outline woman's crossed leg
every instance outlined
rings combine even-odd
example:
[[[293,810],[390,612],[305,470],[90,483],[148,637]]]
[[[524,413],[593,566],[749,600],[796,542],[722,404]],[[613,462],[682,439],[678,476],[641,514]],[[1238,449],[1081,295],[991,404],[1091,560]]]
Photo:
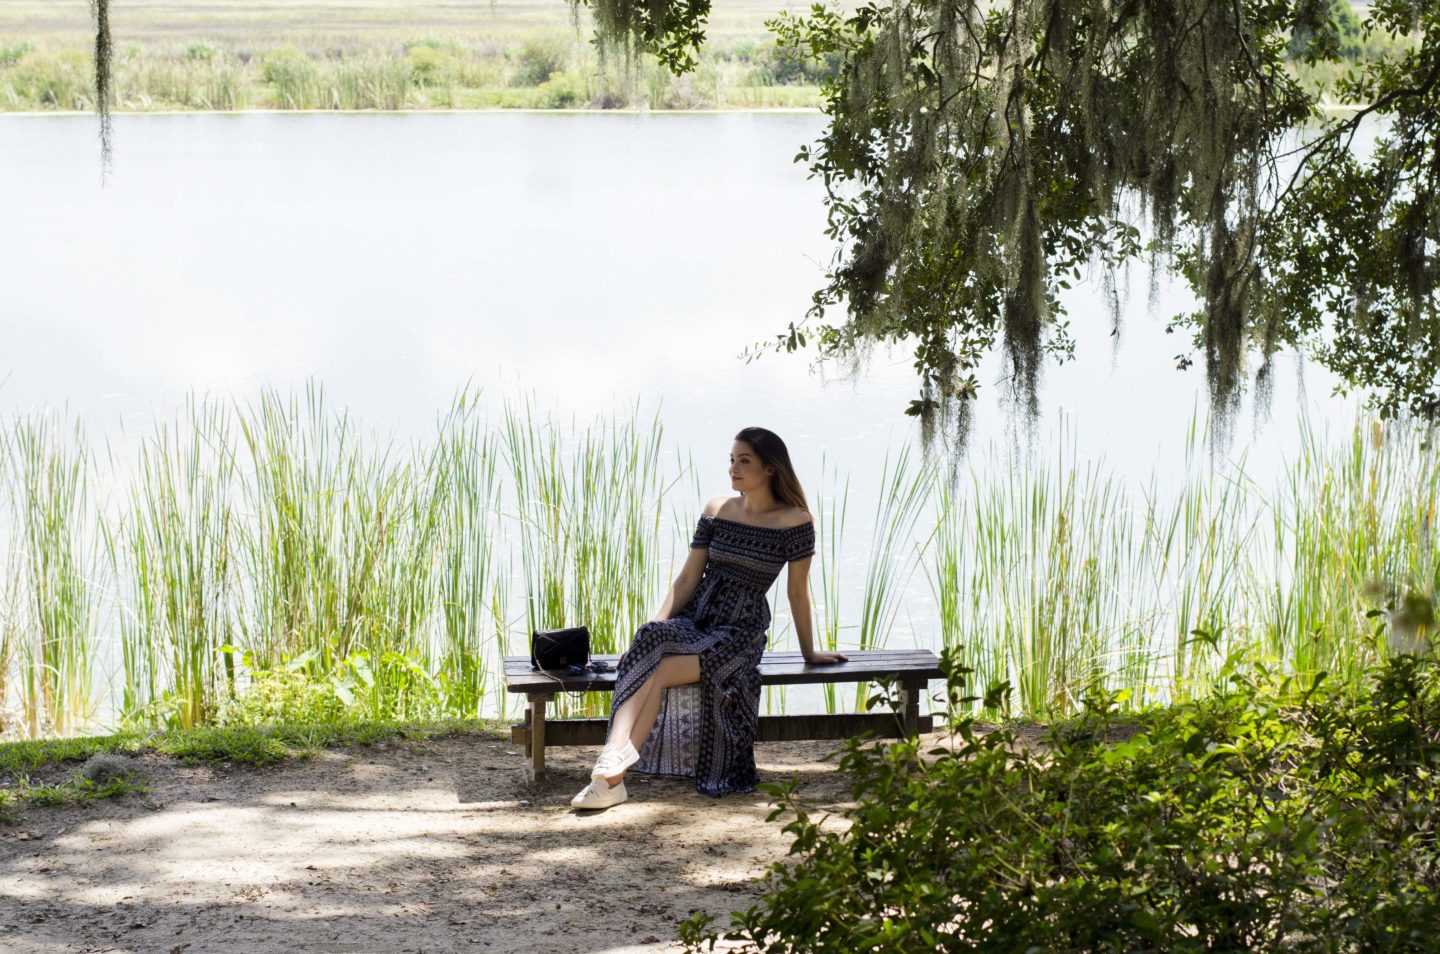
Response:
[[[612,716],[610,733],[605,745],[605,750],[622,748],[627,739],[637,751],[648,737],[657,719],[665,691],[672,687],[697,683],[700,679],[699,655],[695,654],[666,654],[650,676]],[[612,787],[624,778],[624,770],[606,779]]]

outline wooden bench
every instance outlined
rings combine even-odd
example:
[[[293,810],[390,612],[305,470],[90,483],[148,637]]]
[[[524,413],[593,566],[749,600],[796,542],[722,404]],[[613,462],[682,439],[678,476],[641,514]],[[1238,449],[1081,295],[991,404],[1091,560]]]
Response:
[[[849,683],[894,677],[902,694],[899,714],[886,711],[836,714],[760,716],[757,741],[787,741],[849,738],[867,732],[890,738],[933,730],[933,716],[919,714],[919,701],[931,680],[943,678],[936,655],[928,650],[846,651],[847,663],[808,665],[799,652],[765,652],[760,665],[762,685]],[[529,656],[504,657],[507,692],[526,694],[528,701],[523,723],[512,726],[511,741],[527,751],[532,778],[539,781],[545,774],[544,754],[545,746],[604,745],[608,719],[593,718],[546,721],[545,707],[558,691],[614,691],[615,672],[574,675],[532,671]],[[616,665],[618,655],[599,655],[592,658]]]

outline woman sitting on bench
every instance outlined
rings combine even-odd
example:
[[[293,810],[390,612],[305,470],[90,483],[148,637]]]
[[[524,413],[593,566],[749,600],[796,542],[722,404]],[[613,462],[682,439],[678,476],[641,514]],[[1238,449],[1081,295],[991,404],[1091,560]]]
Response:
[[[587,786],[571,800],[575,808],[607,808],[627,800],[623,777],[629,766],[646,773],[693,777],[697,791],[712,797],[753,790],[759,781],[752,750],[758,727],[761,679],[759,669],[771,616],[765,594],[788,562],[787,594],[801,650],[808,663],[845,663],[844,654],[814,652],[807,580],[815,545],[814,525],[784,442],[770,430],[751,426],[737,433],[730,454],[730,482],[739,495],[712,498],[699,518],[689,555],[654,620],[639,627],[628,651],[619,659],[607,740]]]

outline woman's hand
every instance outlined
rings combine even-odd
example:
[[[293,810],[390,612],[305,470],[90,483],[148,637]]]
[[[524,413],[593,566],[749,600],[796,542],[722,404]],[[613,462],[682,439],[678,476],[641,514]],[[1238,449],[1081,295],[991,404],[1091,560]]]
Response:
[[[849,658],[845,655],[840,653],[835,653],[815,652],[804,657],[804,661],[808,664],[833,664],[847,662]]]

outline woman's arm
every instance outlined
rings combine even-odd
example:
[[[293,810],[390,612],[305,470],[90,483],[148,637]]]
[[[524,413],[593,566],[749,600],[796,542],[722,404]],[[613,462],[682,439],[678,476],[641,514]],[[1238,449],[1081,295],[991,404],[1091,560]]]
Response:
[[[816,652],[813,645],[812,611],[808,590],[808,575],[812,557],[806,558],[788,563],[787,592],[791,612],[802,654],[807,663],[838,663],[848,661],[848,657],[840,653]]]
[[[687,558],[654,619],[658,621],[671,618],[678,609],[686,605],[700,582],[708,557],[708,547],[697,547],[691,549]]]

